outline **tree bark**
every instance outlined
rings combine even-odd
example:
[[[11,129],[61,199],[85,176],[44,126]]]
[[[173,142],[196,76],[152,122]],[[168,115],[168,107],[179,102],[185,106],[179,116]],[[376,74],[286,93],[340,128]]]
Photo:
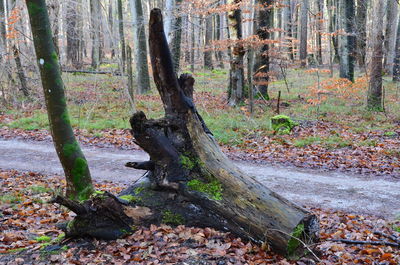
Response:
[[[368,4],[369,0],[357,0],[357,14],[356,18],[357,36],[357,48],[358,54],[357,52],[358,62],[360,68],[364,67],[366,62],[366,52],[367,30],[367,16]]]
[[[5,3],[1,0],[0,1],[0,59],[4,56],[7,50],[6,31],[6,10],[4,4]]]
[[[242,43],[239,42],[242,38],[242,19],[241,10],[239,6],[242,0],[228,0],[227,4],[234,6],[228,13],[229,38],[233,43],[230,48],[231,52],[230,69],[230,77],[228,91],[228,102],[230,106],[235,106],[243,102],[244,98],[244,60],[245,50]]]
[[[173,31],[171,33],[172,36],[170,41],[170,45],[173,59],[174,67],[175,72],[178,73],[180,68],[181,47],[182,35],[182,17],[179,13],[177,16],[173,18],[173,28],[172,26]],[[177,4],[176,10],[180,11],[181,0],[176,0],[176,6]]]
[[[299,49],[300,57],[301,67],[306,67],[307,63],[307,52],[308,32],[308,15],[309,1],[307,0],[302,0],[301,7],[300,36],[300,51]]]
[[[78,69],[82,67],[82,63],[81,48],[82,44],[81,37],[81,27],[79,20],[80,10],[81,10],[80,6],[80,1],[71,1],[66,3],[66,24],[67,52],[67,60],[71,63],[74,68]]]
[[[397,29],[397,33],[395,51],[395,56],[393,70],[393,81],[395,82],[399,82],[400,80],[400,20],[399,18]]]
[[[385,33],[384,50],[384,68],[386,73],[392,74],[394,58],[395,56],[395,48],[397,29],[397,24],[399,12],[399,2],[396,0],[387,0],[387,21]]]
[[[133,22],[134,50],[136,66],[136,73],[137,91],[140,95],[150,90],[150,83],[148,67],[147,56],[147,51],[146,36],[144,24],[144,20],[142,4],[141,0],[130,0],[131,14]]]
[[[317,0],[317,2],[316,4],[318,9],[318,13],[316,17],[317,21],[317,54],[318,64],[321,65],[323,64],[322,49],[322,39],[324,15],[324,1],[326,0]]]
[[[374,10],[375,10],[372,29],[372,52],[372,56],[370,66],[370,73],[368,93],[367,104],[367,109],[377,111],[383,111],[382,96],[382,86],[383,64],[383,43],[384,39],[383,32],[383,20],[385,7],[385,3],[381,3],[379,0],[374,0]]]
[[[97,69],[100,63],[100,32],[101,18],[100,13],[101,15],[100,4],[99,0],[90,0],[91,20],[91,38],[92,42],[91,61],[91,65],[93,69]]]
[[[71,124],[66,104],[64,92],[64,85],[62,79],[57,55],[52,38],[51,28],[46,7],[45,0],[26,0],[30,21],[38,65],[40,72],[47,110],[49,118],[50,128],[56,151],[63,167],[67,182],[67,188],[66,195],[70,198],[76,200],[83,200],[88,198],[93,192],[93,188],[89,169],[85,158],[74,135]]]
[[[356,52],[355,48],[356,43],[356,39],[354,27],[355,19],[355,5],[354,0],[340,0],[341,27],[343,32],[341,34],[339,38],[340,64],[340,77],[345,78],[354,83],[354,76],[355,58]]]
[[[212,15],[208,15],[205,20],[206,20],[205,29],[205,45],[204,50],[205,48],[204,55],[204,68],[207,69],[211,70],[213,69],[212,52],[212,48],[211,46],[213,31]]]
[[[67,235],[90,235],[102,238],[116,238],[132,231],[132,225],[142,225],[168,223],[173,225],[182,224],[188,226],[211,227],[224,231],[230,231],[234,234],[257,243],[265,243],[278,253],[291,256],[304,254],[303,246],[296,238],[312,245],[318,238],[319,224],[316,216],[276,194],[253,178],[240,171],[221,151],[193,103],[193,90],[194,80],[190,75],[184,74],[178,79],[174,73],[171,55],[163,29],[161,10],[155,8],[150,15],[150,51],[154,80],[164,105],[165,117],[157,120],[147,119],[143,112],[137,112],[131,118],[132,133],[136,142],[150,155],[150,161],[142,162],[129,162],[127,166],[148,171],[145,182],[133,185],[117,197],[107,193],[99,193],[81,204],[59,196],[54,201],[67,207],[77,214],[74,220],[66,227]]]
[[[126,52],[125,37],[124,30],[123,15],[122,0],[117,0],[118,10],[118,14],[119,24],[118,22],[119,30],[120,44],[121,54],[122,68],[122,72],[125,73],[125,67],[127,62],[126,57]]]
[[[256,34],[263,43],[256,53],[255,61],[254,66],[254,83],[257,87],[257,89],[265,99],[269,100],[268,87],[269,82],[270,78],[269,74],[270,66],[270,53],[269,55],[270,46],[268,42],[271,38],[270,30],[274,27],[273,23],[274,15],[273,8],[274,0],[263,0],[255,2],[263,7],[258,10],[258,24],[256,30]]]
[[[28,87],[26,78],[22,63],[20,56],[20,52],[18,47],[15,45],[13,45],[13,51],[14,59],[16,64],[18,77],[20,81],[20,85],[21,85],[20,89],[23,93],[25,97],[28,97],[29,95],[29,89]]]

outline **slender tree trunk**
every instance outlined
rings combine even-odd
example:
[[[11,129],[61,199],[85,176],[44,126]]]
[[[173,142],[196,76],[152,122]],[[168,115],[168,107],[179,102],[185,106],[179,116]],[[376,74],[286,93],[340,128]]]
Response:
[[[285,3],[284,12],[283,10],[284,20],[284,30],[286,33],[287,38],[288,42],[288,53],[289,59],[293,61],[294,60],[293,47],[293,36],[292,32],[293,26],[292,17],[291,0],[285,0],[284,5]]]
[[[133,85],[133,80],[132,61],[132,51],[129,45],[126,47],[127,61],[127,67],[128,85],[128,92],[130,99],[129,99],[131,107],[131,108],[134,112],[136,110],[135,103],[135,97]]]
[[[60,54],[59,45],[59,19],[60,5],[59,1],[55,0],[50,0],[52,1],[47,1],[47,4],[49,12],[50,26],[51,24],[53,35],[53,40],[57,54]]]
[[[14,59],[16,64],[18,77],[20,81],[20,86],[21,84],[20,90],[23,92],[24,96],[28,97],[29,95],[29,89],[28,87],[26,78],[22,63],[20,56],[20,52],[18,47],[15,45],[13,45],[13,51]]]
[[[0,0],[0,62],[1,62],[5,55],[7,50],[6,28],[6,11],[5,6],[3,0]]]
[[[74,67],[78,69],[82,67],[82,57],[80,54],[82,49],[81,48],[82,43],[81,42],[81,37],[79,18],[80,12],[79,1],[70,1],[66,3],[66,24],[67,30],[66,28],[67,46],[67,61],[71,63]]]
[[[341,27],[344,32],[340,35],[339,39],[340,61],[340,77],[345,78],[354,83],[354,72],[356,51],[355,48],[356,43],[356,39],[354,27],[355,21],[355,5],[354,0],[340,0]]]
[[[174,23],[175,19],[174,14],[175,4],[175,0],[166,0],[165,3],[165,31],[167,38],[168,43],[170,43],[172,39],[173,33]]]
[[[393,70],[393,81],[398,82],[400,81],[400,20],[399,18],[397,29],[397,33],[395,51],[395,56]]]
[[[214,19],[215,17],[215,39],[216,41],[220,41],[222,39],[221,20],[221,14],[215,14]],[[219,50],[217,50],[216,53],[216,59],[218,62],[218,67],[222,69],[224,69],[224,56],[223,51]]]
[[[367,18],[368,2],[371,0],[357,0],[357,14],[356,18],[357,34],[357,48],[358,54],[357,52],[358,62],[360,68],[364,67],[366,62],[366,52],[367,30]]]
[[[125,73],[126,57],[126,50],[125,39],[124,30],[123,15],[122,0],[117,0],[118,8],[118,16],[119,22],[118,24],[119,28],[120,46],[121,52],[122,68],[122,72]]]
[[[322,39],[324,15],[324,1],[326,0],[317,0],[317,2],[316,4],[318,9],[318,13],[316,17],[317,21],[317,57],[319,65],[322,65],[323,63],[322,50]]]
[[[302,0],[301,6],[301,10],[300,35],[300,49],[299,51],[300,55],[301,67],[306,67],[307,63],[307,52],[308,32],[308,15],[309,1],[307,0]]]
[[[194,18],[192,14],[191,17],[191,21],[192,19],[191,28],[191,43],[190,56],[191,68],[191,72],[194,73],[195,69],[195,27]]]
[[[392,74],[394,58],[395,56],[395,48],[397,29],[399,10],[398,8],[399,4],[398,0],[387,0],[387,21],[385,33],[384,50],[384,68],[386,73]]]
[[[111,49],[111,59],[114,59],[115,55],[115,51],[114,38],[115,37],[114,32],[114,15],[113,0],[111,0],[109,1],[108,12],[108,23],[109,27],[110,35],[109,41]]]
[[[229,39],[234,43],[230,48],[232,56],[230,63],[230,79],[228,91],[228,101],[231,106],[235,106],[240,103],[244,100],[244,57],[245,51],[243,45],[239,42],[242,38],[242,18],[241,11],[239,7],[235,7],[234,9],[228,12],[228,21],[230,37]],[[239,5],[242,0],[228,0],[226,4],[233,5]]]
[[[170,40],[170,45],[173,58],[174,68],[175,72],[178,73],[180,68],[181,49],[182,35],[182,17],[183,16],[179,15],[173,19],[173,28],[172,26],[173,31],[171,33],[172,37]],[[176,10],[178,10],[179,11],[182,0],[177,0],[176,3]]]
[[[261,94],[265,99],[269,100],[268,88],[268,84],[270,79],[269,73],[270,69],[270,46],[267,42],[271,39],[272,36],[269,30],[273,28],[274,10],[273,8],[274,0],[263,0],[255,2],[264,7],[259,9],[257,17],[258,23],[255,34],[257,35],[260,40],[264,42],[264,43],[261,47],[256,53],[254,68],[254,83]]]
[[[211,41],[212,43],[213,27],[212,18],[214,18],[210,15],[208,15],[205,20],[206,20],[205,29],[205,45],[204,50],[205,48],[204,55],[204,67],[207,69],[212,70],[213,68],[212,52]]]
[[[383,31],[383,22],[385,7],[385,3],[382,3],[378,0],[374,0],[374,16],[372,28],[372,36],[371,34],[372,42],[372,56],[370,66],[370,74],[368,94],[367,105],[368,110],[383,111],[382,90],[383,61],[383,44],[384,40]]]
[[[136,71],[137,91],[140,95],[150,90],[150,83],[148,67],[147,56],[147,51],[146,36],[144,24],[144,18],[143,13],[142,4],[141,0],[130,0],[131,14],[133,22],[134,38],[134,47],[135,53]]]
[[[86,200],[94,191],[88,166],[85,158],[74,135],[69,118],[64,91],[64,87],[59,66],[58,59],[52,39],[51,29],[45,2],[44,0],[26,0],[37,58],[49,119],[51,131],[55,147],[65,173],[67,184],[67,196],[72,199],[77,200]]]
[[[100,0],[90,0],[91,22],[91,38],[92,44],[91,61],[91,65],[93,69],[97,69],[100,63],[100,28],[101,18],[100,14],[101,10],[100,9]]]

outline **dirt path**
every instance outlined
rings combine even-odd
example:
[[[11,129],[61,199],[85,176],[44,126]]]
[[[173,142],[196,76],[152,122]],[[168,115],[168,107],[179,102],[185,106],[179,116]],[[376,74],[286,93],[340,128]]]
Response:
[[[303,170],[292,168],[282,168],[266,165],[258,165],[237,161],[237,165],[250,175],[255,177],[273,190],[289,199],[301,204],[368,214],[380,215],[391,218],[400,213],[400,180],[392,180],[359,176],[352,176],[339,173],[322,173],[317,171]],[[53,145],[45,142],[28,142],[17,140],[0,140],[0,168],[39,172],[47,174],[63,174],[62,170],[54,149]],[[144,172],[123,167],[127,161],[139,161],[147,159],[147,154],[141,151],[125,151],[116,149],[84,147],[84,152],[89,162],[92,174],[96,180],[101,181],[106,180],[116,182],[129,183],[139,178]]]

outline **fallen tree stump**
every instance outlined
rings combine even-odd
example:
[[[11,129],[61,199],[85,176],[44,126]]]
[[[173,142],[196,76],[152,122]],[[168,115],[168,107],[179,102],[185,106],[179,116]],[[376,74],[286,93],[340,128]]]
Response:
[[[245,174],[222,153],[212,134],[197,111],[193,101],[193,90],[194,80],[189,74],[184,74],[178,79],[174,72],[171,56],[163,29],[161,10],[153,9],[150,16],[149,45],[154,79],[165,110],[165,117],[157,120],[148,119],[143,112],[137,112],[130,119],[131,131],[136,143],[150,155],[150,161],[128,162],[127,166],[148,171],[145,182],[134,185],[116,197],[108,193],[95,194],[91,199],[82,203],[76,203],[60,198],[54,201],[66,206],[78,214],[75,220],[66,227],[67,235],[89,235],[101,238],[116,238],[134,230],[136,225],[142,225],[166,223],[174,225],[183,224],[187,226],[210,227],[229,232],[260,244],[268,244],[274,251],[289,256],[302,255],[308,250],[303,244],[312,244],[318,240],[319,222],[315,215],[270,190],[255,179]]]

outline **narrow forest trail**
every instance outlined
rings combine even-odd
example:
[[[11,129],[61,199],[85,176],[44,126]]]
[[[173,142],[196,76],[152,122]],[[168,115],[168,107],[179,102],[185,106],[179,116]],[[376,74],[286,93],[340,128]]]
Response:
[[[323,172],[308,170],[302,170],[294,168],[283,168],[266,165],[260,165],[244,162],[235,162],[239,167],[250,175],[255,177],[274,191],[299,204],[369,214],[379,215],[391,218],[400,213],[400,180],[377,177],[354,176],[336,172]],[[47,174],[63,174],[62,169],[52,144],[47,142],[39,142],[15,140],[6,140],[0,139],[0,169],[13,169],[21,171],[32,171]],[[146,160],[148,156],[142,151],[129,151],[107,148],[83,147],[84,152],[89,163],[93,177],[98,181],[110,181],[128,184],[138,179],[145,172],[124,167],[125,162]]]

